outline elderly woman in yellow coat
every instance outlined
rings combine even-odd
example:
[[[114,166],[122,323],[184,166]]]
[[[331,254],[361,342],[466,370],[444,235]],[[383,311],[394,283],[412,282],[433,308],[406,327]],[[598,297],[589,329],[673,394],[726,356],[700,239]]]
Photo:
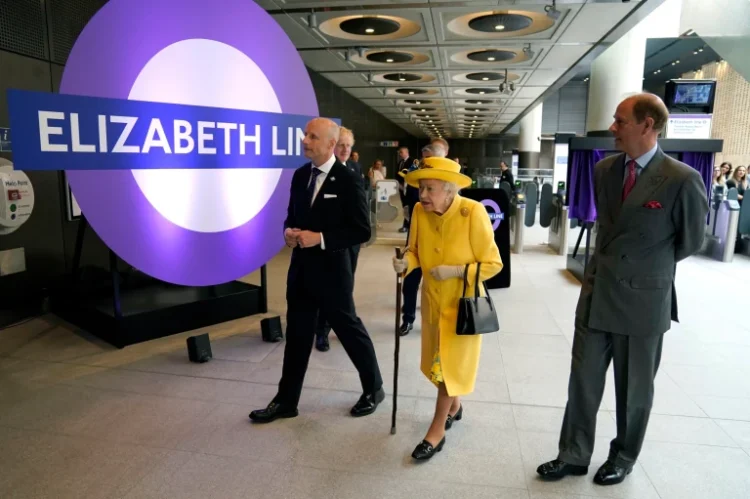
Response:
[[[407,250],[403,259],[394,258],[393,264],[395,272],[407,274],[420,266],[424,276],[422,288],[422,328],[421,371],[438,389],[437,400],[434,418],[425,438],[415,449],[412,455],[417,460],[429,459],[445,445],[445,431],[462,418],[463,410],[459,397],[473,392],[477,373],[482,339],[480,335],[456,335],[456,328],[459,299],[463,296],[464,274],[468,264],[468,281],[467,296],[473,296],[478,265],[480,270],[479,281],[485,281],[500,272],[503,266],[494,238],[492,226],[485,207],[481,203],[459,196],[458,190],[471,185],[471,179],[460,173],[460,166],[454,161],[444,158],[425,158],[418,169],[407,174],[405,181],[420,190],[420,201],[413,209]]]

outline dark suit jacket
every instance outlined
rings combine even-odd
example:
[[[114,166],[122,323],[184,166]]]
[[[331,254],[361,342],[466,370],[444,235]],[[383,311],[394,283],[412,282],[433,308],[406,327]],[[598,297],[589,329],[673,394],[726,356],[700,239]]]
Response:
[[[371,233],[364,188],[358,176],[347,167],[336,160],[311,206],[307,202],[306,191],[311,175],[311,164],[309,163],[298,169],[293,176],[287,217],[283,228],[296,228],[322,233],[325,247],[302,248],[294,247],[287,280],[287,286],[303,285],[350,293],[353,288],[353,275],[350,247],[369,241]]]
[[[576,314],[592,328],[618,334],[645,336],[662,334],[671,328],[671,320],[678,321],[676,292],[674,286],[676,263],[697,252],[701,247],[705,231],[708,203],[705,185],[699,173],[691,167],[668,156],[658,149],[655,156],[640,175],[633,190],[623,204],[621,200],[625,172],[624,154],[605,158],[596,165],[594,179],[595,200],[598,213],[596,247],[586,270]],[[650,201],[660,203],[660,208],[645,208]]]

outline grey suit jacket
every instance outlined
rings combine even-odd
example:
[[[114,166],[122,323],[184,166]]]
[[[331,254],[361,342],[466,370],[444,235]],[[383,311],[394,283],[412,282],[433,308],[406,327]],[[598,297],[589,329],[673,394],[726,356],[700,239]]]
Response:
[[[678,321],[676,292],[674,286],[676,263],[697,252],[701,247],[705,231],[708,203],[705,185],[699,173],[691,167],[667,156],[660,149],[639,177],[634,188],[623,204],[622,200],[625,154],[605,158],[595,166],[594,184],[598,231],[594,253],[586,269],[576,313],[591,328],[618,334],[646,336],[662,334],[671,328],[671,320]],[[645,207],[658,203],[657,208]]]

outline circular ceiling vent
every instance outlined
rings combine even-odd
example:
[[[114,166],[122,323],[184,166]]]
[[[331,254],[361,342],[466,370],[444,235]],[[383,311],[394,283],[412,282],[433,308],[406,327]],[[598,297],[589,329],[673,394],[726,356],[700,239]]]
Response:
[[[498,91],[499,90],[488,88],[470,88],[466,90],[467,93],[472,94],[482,95],[489,94],[497,93]]]
[[[427,94],[429,90],[421,89],[407,88],[404,88],[400,89],[396,89],[396,92],[400,94],[407,95],[418,95]]]
[[[471,73],[466,75],[467,79],[475,81],[493,81],[505,79],[503,75],[499,73],[485,72],[480,72],[478,73]]]
[[[395,33],[401,28],[401,24],[395,20],[377,17],[373,17],[365,16],[342,21],[339,26],[342,31],[351,35],[368,36],[381,36]]]
[[[397,63],[404,63],[411,62],[414,58],[413,54],[393,51],[383,51],[381,52],[376,52],[368,54],[366,58],[368,61],[386,64]]]
[[[482,50],[469,53],[467,56],[470,60],[478,62],[506,62],[515,59],[517,55],[516,52],[505,50]]]
[[[469,27],[473,30],[485,33],[491,33],[514,32],[526,29],[532,26],[533,22],[533,18],[520,14],[500,13],[485,15],[477,17],[468,22]]]
[[[390,73],[392,74],[387,74],[383,76],[383,78],[390,81],[403,82],[410,82],[422,80],[422,76],[416,74],[406,73]]]

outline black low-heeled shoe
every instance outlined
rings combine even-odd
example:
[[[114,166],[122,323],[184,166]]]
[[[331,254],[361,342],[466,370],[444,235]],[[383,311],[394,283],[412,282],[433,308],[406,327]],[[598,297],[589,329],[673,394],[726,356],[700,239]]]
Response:
[[[433,457],[435,453],[440,452],[445,444],[445,438],[444,436],[437,446],[433,447],[433,445],[426,440],[424,440],[413,450],[412,457],[416,460],[427,460]]]
[[[461,404],[459,408],[459,409],[456,413],[456,414],[452,416],[449,414],[446,421],[445,425],[445,429],[447,430],[451,428],[454,421],[459,421],[462,419],[463,413],[463,409]]]

